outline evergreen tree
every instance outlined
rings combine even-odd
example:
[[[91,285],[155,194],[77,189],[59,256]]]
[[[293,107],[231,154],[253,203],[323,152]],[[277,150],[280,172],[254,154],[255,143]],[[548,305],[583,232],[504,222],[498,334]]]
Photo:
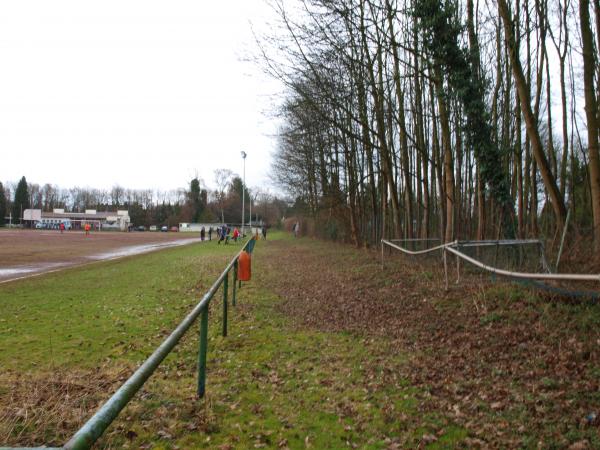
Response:
[[[206,190],[201,190],[200,186],[200,182],[197,177],[191,180],[190,186],[189,199],[189,203],[191,207],[191,214],[192,222],[197,223],[199,222],[207,203],[207,194]]]
[[[250,193],[247,186],[244,187],[243,180],[239,176],[235,176],[232,180],[230,186],[229,193],[229,197],[237,197],[241,203],[243,194],[245,198],[245,204],[249,206],[250,198]]]
[[[5,222],[5,217],[7,212],[6,209],[6,202],[5,191],[3,186],[1,182],[0,183],[0,226],[3,226]]]
[[[27,182],[24,175],[19,182],[16,189],[12,209],[12,215],[15,222],[22,218],[22,214],[26,209],[30,208],[28,188]]]

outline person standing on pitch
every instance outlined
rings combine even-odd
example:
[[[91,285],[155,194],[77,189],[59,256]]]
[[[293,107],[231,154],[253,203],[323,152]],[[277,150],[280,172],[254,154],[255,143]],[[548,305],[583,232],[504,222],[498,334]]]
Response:
[[[204,225],[201,229],[200,233],[201,241],[204,241],[205,239],[205,228]]]
[[[227,228],[226,225],[221,226],[223,227],[218,228],[219,236],[218,244],[222,243],[221,242],[221,241],[225,241],[227,232]],[[227,244],[227,242],[224,243]]]
[[[213,230],[212,227],[213,226],[209,227],[208,233],[209,241],[213,240],[212,239],[212,234]]]

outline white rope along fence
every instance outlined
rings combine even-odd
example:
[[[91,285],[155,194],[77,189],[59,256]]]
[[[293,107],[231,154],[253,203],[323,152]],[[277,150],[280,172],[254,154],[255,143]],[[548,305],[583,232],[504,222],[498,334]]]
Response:
[[[446,287],[448,286],[447,273],[447,253],[451,254],[457,257],[457,277],[461,276],[459,263],[461,259],[477,267],[493,274],[512,278],[532,280],[580,281],[600,282],[600,274],[553,273],[549,273],[543,250],[543,243],[538,240],[518,240],[454,241],[421,250],[411,250],[399,245],[400,242],[419,243],[424,243],[441,240],[437,239],[419,239],[403,240],[399,239],[391,240],[381,239],[381,259],[383,267],[384,250],[385,246],[398,250],[407,255],[421,255],[441,251],[446,275]],[[460,248],[493,247],[499,248],[505,246],[521,247],[528,246],[539,246],[540,250],[541,266],[548,273],[534,272],[526,272],[507,270],[485,263],[472,256],[465,254]]]

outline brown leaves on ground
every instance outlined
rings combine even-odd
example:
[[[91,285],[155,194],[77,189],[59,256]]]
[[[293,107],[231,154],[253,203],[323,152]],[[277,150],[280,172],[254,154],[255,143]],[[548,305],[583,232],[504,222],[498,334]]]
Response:
[[[100,404],[126,380],[132,370],[122,367],[118,369],[99,368],[95,370],[68,372],[59,369],[44,373],[10,373],[0,374],[0,441],[3,445],[22,446],[44,445],[53,446],[63,445],[81,425],[87,421]]]
[[[600,307],[569,303],[561,299],[544,299],[541,294],[504,284],[491,284],[475,274],[462,274],[458,285],[451,283],[450,290],[445,291],[439,259],[422,260],[387,254],[385,269],[381,268],[378,254],[329,243],[303,240],[299,241],[275,241],[270,244],[265,264],[272,274],[281,274],[280,268],[286,267],[287,277],[269,276],[269,281],[283,298],[279,308],[299,326],[326,331],[339,331],[390,338],[393,348],[409,357],[401,375],[423,391],[420,411],[439,414],[467,428],[470,436],[466,445],[510,447],[559,445],[580,447],[584,436],[598,435],[598,421],[594,419],[600,413]]]

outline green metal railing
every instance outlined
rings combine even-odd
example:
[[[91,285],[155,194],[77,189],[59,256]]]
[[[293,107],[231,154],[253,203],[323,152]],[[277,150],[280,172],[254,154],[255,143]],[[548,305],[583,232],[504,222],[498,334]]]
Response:
[[[233,269],[234,273],[232,295],[232,304],[236,305],[238,259],[242,251],[247,250],[251,252],[255,242],[250,238],[228,265],[195,307],[153,353],[113,395],[75,434],[63,447],[38,447],[48,450],[56,449],[72,450],[89,449],[105,431],[160,364],[194,323],[200,315],[199,347],[198,358],[198,378],[197,393],[200,398],[204,396],[206,385],[206,363],[208,340],[208,324],[209,304],[221,285],[223,285],[223,303],[222,336],[227,337],[227,329],[229,272]],[[33,447],[0,447],[1,450],[33,449]]]

